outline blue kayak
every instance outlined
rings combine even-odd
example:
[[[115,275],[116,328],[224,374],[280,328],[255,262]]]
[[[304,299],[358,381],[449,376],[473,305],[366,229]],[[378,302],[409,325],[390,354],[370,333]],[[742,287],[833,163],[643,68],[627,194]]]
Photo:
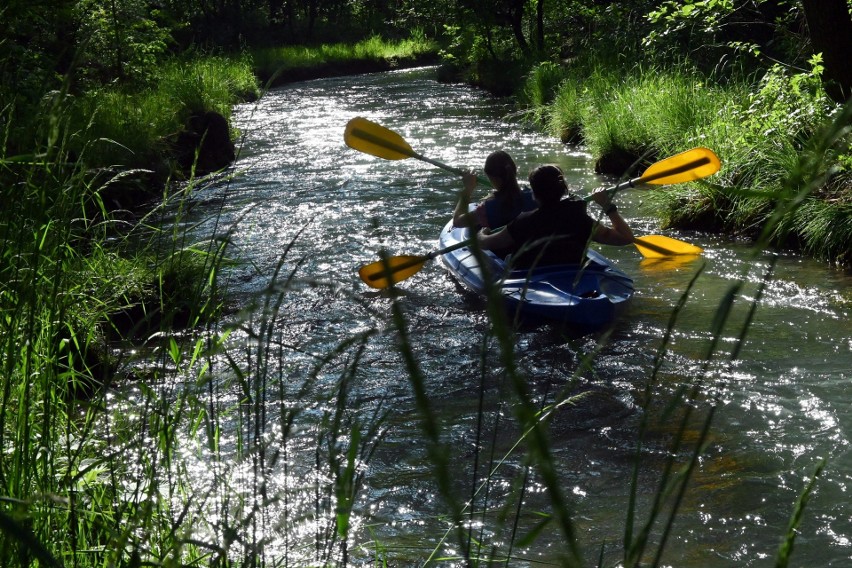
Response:
[[[519,314],[522,320],[528,322],[545,321],[564,324],[581,328],[601,328],[612,322],[620,310],[634,294],[633,280],[598,252],[588,249],[586,263],[580,264],[546,266],[532,269],[508,270],[506,261],[489,251],[482,251],[488,266],[484,272],[470,247],[462,246],[441,255],[442,263],[455,279],[466,288],[480,295],[485,291],[485,275],[498,285],[510,315]],[[472,235],[469,229],[454,228],[451,220],[440,233],[439,242],[441,249],[452,247],[470,239]]]

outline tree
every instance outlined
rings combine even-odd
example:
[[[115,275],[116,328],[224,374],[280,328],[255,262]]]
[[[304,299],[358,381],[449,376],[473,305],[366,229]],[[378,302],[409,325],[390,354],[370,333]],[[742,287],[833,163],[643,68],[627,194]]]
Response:
[[[472,22],[479,27],[484,28],[486,36],[490,37],[492,30],[508,30],[521,53],[525,55],[530,52],[530,46],[524,32],[524,18],[528,0],[461,0],[458,5],[469,12],[473,18]]]
[[[847,0],[801,0],[808,26],[811,43],[815,52],[823,54],[824,72],[823,79],[826,92],[838,103],[843,103],[852,97],[852,25],[852,21]]]
[[[541,53],[543,53],[545,48],[545,36],[544,23],[545,19],[544,0],[536,0],[536,49]]]
[[[160,58],[166,53],[170,33],[151,18],[151,10],[145,0],[79,0],[74,9],[77,23],[76,36],[77,85],[84,89],[117,79],[141,84],[150,79]]]

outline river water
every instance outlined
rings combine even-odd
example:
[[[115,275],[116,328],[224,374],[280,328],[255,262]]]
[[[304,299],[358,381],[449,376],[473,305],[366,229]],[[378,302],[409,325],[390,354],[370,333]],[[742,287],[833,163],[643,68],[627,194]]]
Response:
[[[465,545],[448,526],[449,505],[438,484],[410,375],[400,354],[399,337],[391,321],[393,300],[401,305],[438,433],[448,454],[449,491],[463,503],[493,467],[493,481],[474,498],[472,525],[481,556],[512,554],[511,566],[559,565],[568,549],[557,523],[546,524],[536,539],[521,541],[553,509],[542,477],[535,468],[526,473],[528,439],[521,442],[515,400],[481,302],[464,294],[434,260],[402,285],[395,296],[368,289],[355,273],[360,265],[376,260],[383,246],[392,254],[422,254],[434,249],[439,231],[449,217],[461,182],[456,176],[417,160],[387,161],[348,149],[342,139],[347,120],[360,115],[397,131],[422,155],[462,168],[480,168],[488,152],[501,147],[513,155],[523,173],[545,161],[561,164],[573,189],[582,195],[610,181],[594,175],[591,157],[520,124],[508,103],[471,88],[437,84],[432,68],[294,83],[271,91],[257,102],[235,108],[235,124],[244,135],[234,177],[195,191],[189,222],[198,238],[227,234],[229,254],[240,261],[225,274],[237,300],[221,327],[232,329],[229,360],[215,359],[207,403],[222,430],[217,464],[201,451],[185,452],[187,472],[200,480],[213,470],[221,488],[248,488],[239,498],[221,496],[207,515],[217,527],[261,493],[263,514],[251,521],[267,560],[290,565],[322,563],[327,556],[363,565],[380,558],[392,566],[443,565]],[[615,564],[621,557],[639,431],[644,431],[637,485],[637,527],[646,521],[685,407],[696,408],[676,457],[686,464],[711,401],[718,402],[706,443],[670,533],[661,564],[675,566],[772,566],[797,500],[822,459],[827,461],[803,514],[793,556],[793,565],[852,566],[852,456],[850,452],[852,372],[852,282],[849,277],[794,254],[755,253],[747,244],[700,233],[667,233],[705,248],[702,258],[685,263],[649,263],[632,247],[599,247],[636,281],[636,296],[609,333],[570,337],[546,326],[518,330],[511,343],[533,405],[540,407],[574,397],[545,423],[552,457],[585,565]],[[357,422],[362,432],[348,545],[325,549],[335,516],[333,477],[323,462],[331,448],[347,448]],[[645,204],[646,188],[619,193],[617,204],[638,235],[662,232]],[[706,362],[714,318],[730,287],[743,281],[714,355]],[[701,271],[672,329],[667,352],[655,374],[656,358],[675,306]],[[745,340],[739,341],[742,325],[763,281],[767,281]],[[667,406],[679,391],[698,384],[697,401]],[[368,431],[378,415],[385,416],[375,434]],[[346,455],[328,460],[345,470]],[[660,522],[650,540],[659,542]],[[341,427],[327,429],[338,415]]]

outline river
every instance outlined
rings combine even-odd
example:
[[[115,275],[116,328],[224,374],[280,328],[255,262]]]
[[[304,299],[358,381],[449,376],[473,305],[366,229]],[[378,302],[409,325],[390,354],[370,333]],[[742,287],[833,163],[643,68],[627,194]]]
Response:
[[[190,486],[207,497],[204,514],[220,539],[227,521],[244,528],[250,524],[268,562],[303,566],[329,557],[360,565],[383,559],[390,566],[447,565],[465,544],[449,529],[447,504],[437,482],[412,383],[399,351],[399,337],[391,322],[392,296],[367,288],[357,277],[358,266],[376,260],[383,246],[392,254],[422,254],[436,248],[437,234],[451,213],[460,179],[416,159],[389,162],[345,147],[342,136],[348,119],[361,115],[400,133],[420,154],[462,168],[480,168],[488,152],[501,147],[513,155],[522,173],[545,161],[562,165],[573,191],[582,194],[610,181],[594,174],[590,156],[521,124],[509,103],[465,86],[437,84],[433,67],[290,84],[235,109],[234,122],[243,134],[234,178],[196,189],[188,222],[198,239],[221,234],[238,263],[223,276],[237,299],[220,326],[233,330],[228,342],[229,357],[214,357],[199,396],[222,431],[215,459],[188,442],[184,458]],[[799,496],[823,459],[827,462],[803,513],[793,555],[793,565],[852,566],[852,475],[850,382],[852,378],[852,281],[845,275],[793,253],[754,252],[749,244],[707,234],[665,232],[705,248],[702,258],[682,263],[651,263],[631,247],[598,248],[635,279],[637,294],[610,332],[568,338],[547,326],[519,330],[512,342],[533,403],[540,407],[574,396],[546,425],[550,451],[585,565],[612,565],[620,559],[639,433],[644,428],[637,491],[637,527],[646,520],[684,408],[696,408],[677,458],[685,464],[711,402],[718,401],[708,438],[676,517],[661,562],[671,566],[772,566]],[[520,442],[514,400],[481,302],[463,293],[435,260],[402,284],[395,298],[405,313],[411,345],[448,459],[450,490],[462,503],[493,466],[493,482],[475,496],[471,523],[480,556],[512,554],[511,566],[559,566],[568,548],[556,522],[546,524],[534,540],[522,541],[552,508],[543,479],[535,469],[524,475],[529,439]],[[662,233],[644,198],[652,188],[621,192],[615,201],[637,235]],[[733,311],[710,363],[704,359],[712,340],[711,323],[729,288],[742,280]],[[326,547],[346,487],[355,487],[347,546]],[[336,503],[332,469],[318,464],[326,460],[345,472],[345,448],[358,430],[362,441],[351,485],[339,484]],[[674,324],[668,351],[655,375],[655,358],[675,307],[698,270],[700,274]],[[744,340],[739,340],[742,324],[774,260],[774,266]],[[666,405],[682,389],[699,384],[697,402]],[[241,525],[239,519],[262,499],[261,513]],[[202,480],[216,478],[212,499]],[[659,540],[659,521],[650,540]]]

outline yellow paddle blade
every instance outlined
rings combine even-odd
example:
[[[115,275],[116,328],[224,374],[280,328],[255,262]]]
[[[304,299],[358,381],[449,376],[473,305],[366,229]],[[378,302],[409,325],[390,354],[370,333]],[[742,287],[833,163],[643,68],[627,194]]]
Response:
[[[351,148],[371,155],[390,160],[397,160],[415,157],[415,153],[405,140],[398,134],[380,125],[361,117],[357,117],[350,120],[347,124],[344,135],[344,141]]]
[[[661,235],[649,235],[647,236],[634,238],[634,244],[637,248],[644,258],[663,258],[681,255],[699,255],[704,251],[700,247],[669,237]]]
[[[406,279],[420,271],[424,264],[431,257],[425,256],[396,256],[362,266],[359,270],[359,275],[363,282],[374,289],[384,289]]]
[[[697,180],[713,174],[720,170],[721,164],[720,160],[712,150],[702,147],[697,147],[657,162],[649,167],[636,182],[659,185],[666,184],[674,184]]]
[[[644,258],[639,262],[639,266],[643,271],[654,272],[668,272],[689,267],[695,264],[697,260],[702,257],[692,255],[679,255],[675,256],[671,256],[655,258]]]

